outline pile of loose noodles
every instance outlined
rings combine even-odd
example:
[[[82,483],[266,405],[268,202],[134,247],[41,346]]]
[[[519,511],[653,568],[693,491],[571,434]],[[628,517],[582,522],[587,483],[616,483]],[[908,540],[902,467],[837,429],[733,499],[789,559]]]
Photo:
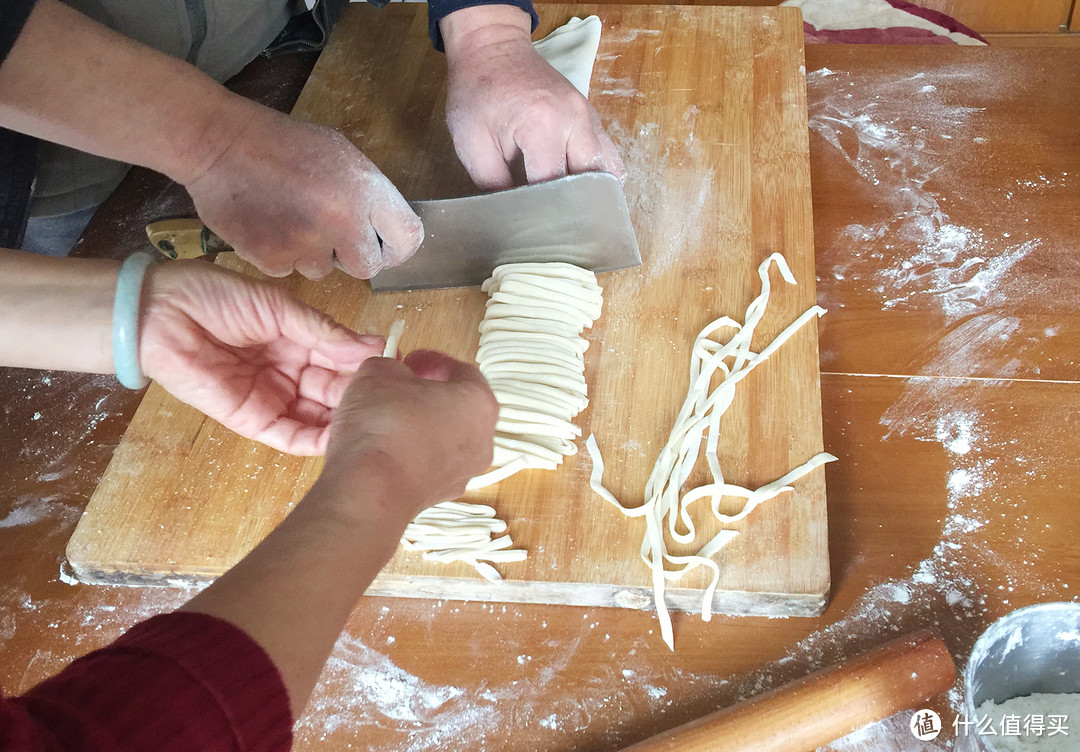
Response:
[[[588,405],[583,356],[590,343],[580,335],[601,315],[602,292],[593,273],[570,264],[553,262],[509,264],[497,267],[482,288],[490,296],[481,326],[477,361],[500,406],[495,437],[494,467],[555,469],[566,456],[575,454],[581,430],[572,420]]]
[[[759,504],[793,488],[789,484],[836,457],[822,452],[778,479],[754,490],[725,482],[717,454],[721,418],[732,402],[737,384],[775,352],[803,325],[826,312],[819,305],[810,307],[757,354],[750,349],[754,331],[765,312],[771,289],[769,270],[774,263],[786,283],[797,284],[783,256],[774,253],[757,268],[762,290],[747,308],[742,325],[728,317],[720,317],[703,328],[694,341],[688,392],[665,445],[661,451],[645,488],[645,503],[636,507],[623,506],[603,484],[604,464],[594,436],[590,436],[585,444],[594,464],[589,483],[594,491],[628,517],[643,517],[646,524],[641,550],[641,557],[651,570],[655,603],[664,641],[673,650],[672,622],[664,598],[665,582],[678,580],[701,565],[712,570],[712,580],[703,595],[702,618],[709,621],[713,597],[720,577],[719,565],[711,557],[739,534],[734,530],[722,529],[690,556],[669,555],[665,538],[665,517],[668,537],[680,544],[694,545],[697,535],[689,510],[695,501],[709,497],[713,516],[723,524],[742,520]],[[702,443],[712,482],[681,493],[698,460]],[[742,497],[746,502],[737,514],[722,514],[719,507],[722,497]],[[726,342],[720,341],[719,331],[735,330]],[[711,385],[716,376],[721,379],[715,388]]]
[[[445,501],[421,511],[405,529],[400,542],[404,549],[423,552],[424,559],[443,563],[462,562],[470,564],[486,579],[496,581],[502,578],[492,563],[524,560],[526,551],[512,549],[513,542],[508,535],[491,536],[506,532],[507,524],[497,518],[495,509],[487,505],[453,501]],[[383,357],[397,358],[398,347],[404,328],[404,321],[399,319],[393,323],[386,339]]]
[[[556,469],[566,455],[574,455],[581,430],[572,421],[589,403],[584,375],[584,353],[590,344],[580,334],[600,316],[603,294],[592,272],[564,263],[525,263],[499,266],[481,288],[490,295],[481,328],[477,361],[499,404],[492,470],[471,480],[467,487],[470,491],[499,482],[525,468]],[[444,502],[420,513],[407,528],[401,542],[405,549],[423,551],[425,560],[468,563],[490,581],[502,579],[492,564],[526,559],[526,551],[514,548],[505,526],[491,506],[461,502]],[[392,327],[387,349],[396,353],[395,331]]]

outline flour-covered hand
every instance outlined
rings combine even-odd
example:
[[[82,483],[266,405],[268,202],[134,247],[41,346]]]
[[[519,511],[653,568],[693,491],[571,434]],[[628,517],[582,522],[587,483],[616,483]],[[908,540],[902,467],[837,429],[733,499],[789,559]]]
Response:
[[[337,131],[287,116],[248,101],[238,106],[246,120],[221,154],[204,171],[186,183],[201,219],[245,259],[270,276],[284,276],[295,270],[314,280],[327,275],[336,266],[354,277],[369,278],[385,267],[400,264],[415,252],[424,236],[421,221],[395,187],[364,154]]]
[[[440,22],[448,60],[447,122],[459,158],[478,187],[497,190],[513,185],[509,164],[522,155],[528,182],[533,183],[582,172],[605,171],[624,179],[626,168],[592,105],[570,83],[537,53],[530,40],[529,16],[512,5],[482,5],[453,12]]]
[[[244,436],[292,454],[316,456],[325,452],[331,419],[355,371],[367,358],[382,353],[383,338],[359,335],[301,301],[277,284],[262,282],[197,260],[156,265],[147,277],[140,331],[140,363],[143,371],[173,395]]]

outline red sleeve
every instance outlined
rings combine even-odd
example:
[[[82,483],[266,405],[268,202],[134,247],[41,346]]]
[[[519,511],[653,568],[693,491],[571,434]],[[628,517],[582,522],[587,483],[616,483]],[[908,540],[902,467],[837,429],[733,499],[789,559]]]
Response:
[[[19,752],[119,752],[123,751],[202,752],[288,752],[292,741],[292,720],[286,688],[275,666],[262,648],[238,628],[225,621],[202,614],[178,612],[152,618],[135,626],[110,646],[87,655],[20,697],[0,699],[0,750]]]

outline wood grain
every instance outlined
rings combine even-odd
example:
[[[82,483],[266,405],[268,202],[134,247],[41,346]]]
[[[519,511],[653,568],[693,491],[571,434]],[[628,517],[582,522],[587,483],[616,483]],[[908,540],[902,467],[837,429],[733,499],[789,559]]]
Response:
[[[690,345],[700,327],[723,313],[739,318],[757,291],[756,266],[774,250],[785,254],[800,285],[779,285],[755,343],[759,348],[815,301],[801,22],[791,9],[623,8],[605,28],[593,78],[592,100],[628,161],[626,192],[645,263],[641,268],[602,275],[606,311],[591,333],[586,368],[593,405],[578,418],[586,436],[594,431],[609,467],[608,486],[627,503],[636,502],[686,389]],[[210,578],[227,569],[276,524],[312,484],[320,461],[290,458],[238,438],[152,387],[146,396],[67,549],[69,563],[81,579],[102,582],[145,582]],[[469,497],[496,505],[518,544],[530,550],[527,562],[502,566],[505,582],[490,584],[464,565],[440,566],[400,551],[368,592],[417,597],[651,607],[649,576],[638,555],[642,532],[588,490],[589,461],[578,454],[556,472],[529,471]],[[429,49],[422,8],[394,5],[381,11],[352,5],[296,104],[295,115],[340,128],[411,198],[447,197],[471,190],[442,123],[443,60]],[[821,468],[797,483],[795,492],[765,504],[736,527],[743,534],[722,553],[722,579],[713,606],[722,613],[819,614],[829,589],[824,473]],[[720,453],[729,480],[754,487],[770,481],[822,450],[816,326],[808,325],[743,385],[725,421]],[[353,328],[385,333],[395,317],[406,319],[403,348],[435,347],[467,360],[474,357],[485,297],[477,288],[371,295],[368,284],[338,274],[318,283],[292,277],[283,284]],[[673,609],[697,609],[707,578],[704,571],[668,592]],[[543,6],[544,32],[576,13],[605,12],[600,6]],[[237,259],[225,258],[219,263],[245,269]],[[702,521],[705,537],[717,527]]]
[[[1074,0],[1029,0],[1023,3],[1012,0],[921,0],[917,5],[927,9],[938,11],[950,16],[978,32],[1055,32],[1068,21]],[[664,0],[666,5],[770,6],[778,4],[778,0],[690,0],[686,2],[674,0]],[[653,0],[632,0],[632,3],[653,4]]]
[[[1067,21],[1073,0],[1028,0],[1024,3],[1013,0],[922,0],[918,5],[945,13],[978,32],[1054,32]]]
[[[984,35],[991,46],[998,47],[1058,47],[1074,49],[1080,49],[1080,34],[1063,31],[1048,33],[1005,33],[993,33]],[[1079,21],[1073,21],[1074,26],[1080,25]],[[1080,30],[1074,27],[1073,32]]]
[[[857,44],[828,47],[829,64],[809,64],[811,146],[824,156],[814,187],[815,215],[829,212],[829,221],[818,224],[815,238],[821,303],[831,311],[822,321],[822,370],[827,372],[959,377],[1076,380],[1075,342],[1080,333],[1080,214],[1076,210],[1080,194],[1080,71],[1074,49],[978,49],[932,53],[927,45],[878,59],[874,77],[847,72],[867,54]]]

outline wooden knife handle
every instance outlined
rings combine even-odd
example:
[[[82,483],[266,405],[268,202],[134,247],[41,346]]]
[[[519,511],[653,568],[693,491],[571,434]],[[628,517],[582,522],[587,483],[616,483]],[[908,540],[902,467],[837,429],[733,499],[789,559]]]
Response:
[[[840,666],[829,668],[675,728],[627,748],[624,752],[779,752],[812,751],[857,729],[906,709],[916,708],[922,702],[949,689],[955,682],[956,674],[953,659],[941,638],[927,630],[891,642]]]
[[[197,218],[184,218],[155,221],[147,225],[146,230],[150,243],[164,255],[172,259],[182,259],[197,258],[214,252],[231,251],[231,247],[219,238]]]

